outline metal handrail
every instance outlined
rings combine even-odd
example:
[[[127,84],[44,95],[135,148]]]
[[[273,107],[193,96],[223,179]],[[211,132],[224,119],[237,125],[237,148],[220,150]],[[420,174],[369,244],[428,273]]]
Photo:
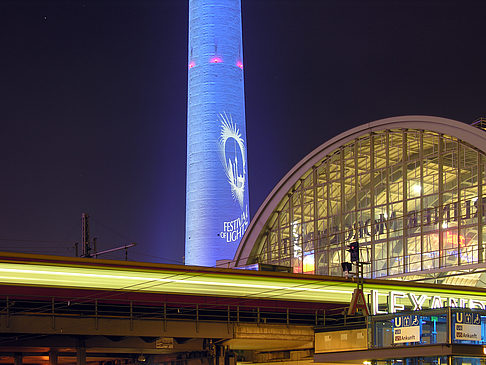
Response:
[[[54,297],[48,298],[42,297],[16,295],[15,297],[0,296],[0,307],[5,309],[0,312],[0,316],[6,315],[10,317],[23,315],[36,316],[77,317],[101,319],[100,318],[148,320],[179,321],[253,323],[320,326],[328,324],[333,324],[342,320],[345,308],[336,308],[331,310],[317,309],[308,309],[272,306],[232,305],[218,305],[205,303],[141,302],[114,299],[92,298],[75,298]]]

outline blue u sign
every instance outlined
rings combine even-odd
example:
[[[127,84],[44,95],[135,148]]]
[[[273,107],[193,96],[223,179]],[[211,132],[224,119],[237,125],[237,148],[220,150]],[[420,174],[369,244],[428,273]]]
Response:
[[[478,313],[462,312],[458,312],[457,314],[456,312],[456,323],[465,324],[481,325],[481,321],[480,314]]]
[[[398,316],[394,318],[394,326],[395,328],[408,327],[418,326],[420,324],[419,317],[418,315],[410,315],[406,316]]]

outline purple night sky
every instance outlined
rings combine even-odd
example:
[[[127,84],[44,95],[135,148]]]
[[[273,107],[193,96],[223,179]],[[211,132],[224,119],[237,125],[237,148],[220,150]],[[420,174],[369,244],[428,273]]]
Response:
[[[81,212],[91,215],[91,235],[98,237],[98,250],[104,250],[131,242],[139,243],[127,256],[132,260],[181,263],[184,251],[187,61],[187,27],[188,5],[186,0],[2,0],[0,4],[1,23],[0,89],[1,151],[0,207],[0,250],[67,255],[74,255],[73,244],[81,238]],[[412,114],[441,116],[469,123],[480,116],[486,116],[486,34],[484,25],[485,3],[480,1],[412,0],[397,1],[339,0],[242,0],[250,202],[252,216],[276,183],[305,155],[330,138],[357,125],[385,117]],[[124,255],[108,255],[103,258],[120,258]]]

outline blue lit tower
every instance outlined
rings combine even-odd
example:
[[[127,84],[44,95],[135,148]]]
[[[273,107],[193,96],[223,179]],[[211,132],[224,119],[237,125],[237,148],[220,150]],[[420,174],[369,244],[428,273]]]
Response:
[[[188,96],[186,208],[185,263],[189,265],[214,266],[217,260],[232,259],[249,221],[248,176],[246,146],[246,137],[241,18],[241,0],[189,0]]]

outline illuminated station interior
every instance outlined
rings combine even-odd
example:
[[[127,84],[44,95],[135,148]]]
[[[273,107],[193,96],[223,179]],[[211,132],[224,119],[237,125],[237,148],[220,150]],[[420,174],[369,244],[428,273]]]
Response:
[[[484,250],[483,237],[486,233],[483,185],[486,181],[486,133],[481,129],[485,121],[479,121],[473,126],[442,118],[413,116],[386,119],[366,124],[342,134],[323,144],[304,159],[278,184],[257,213],[236,255],[236,265],[269,264],[291,267],[294,273],[342,276],[341,262],[349,261],[348,245],[358,241],[361,260],[370,263],[364,267],[365,278],[392,278],[402,280],[417,280],[436,283],[481,286],[484,282]]]

